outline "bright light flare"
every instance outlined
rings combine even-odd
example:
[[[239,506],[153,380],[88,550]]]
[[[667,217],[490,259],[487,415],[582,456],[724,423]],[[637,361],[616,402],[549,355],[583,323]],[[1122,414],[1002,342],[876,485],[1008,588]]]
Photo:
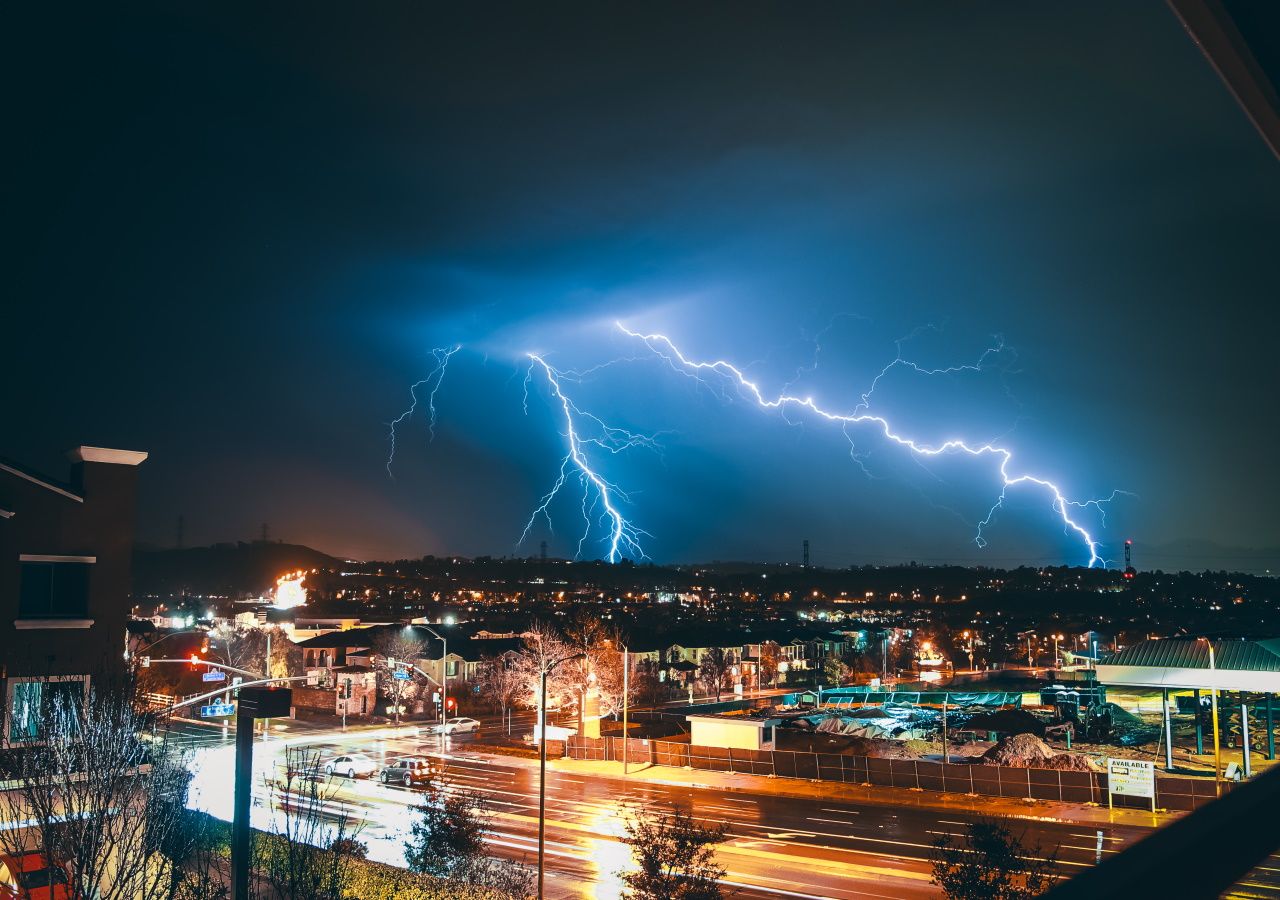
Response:
[[[289,609],[304,605],[307,601],[307,591],[303,585],[306,575],[305,571],[296,571],[280,576],[277,580],[275,591],[274,607],[278,609]]]

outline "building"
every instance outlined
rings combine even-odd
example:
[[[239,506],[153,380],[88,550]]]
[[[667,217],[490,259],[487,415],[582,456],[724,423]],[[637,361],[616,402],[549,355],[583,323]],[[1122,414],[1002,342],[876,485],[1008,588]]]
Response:
[[[696,747],[711,747],[754,750],[775,750],[776,729],[782,722],[782,718],[748,712],[738,712],[726,714],[702,714],[686,716],[691,732],[690,744]]]
[[[123,671],[131,597],[137,468],[148,456],[143,452],[81,446],[69,453],[73,465],[66,483],[0,459],[0,681],[3,685],[3,747],[38,739],[42,714],[61,699],[77,703],[86,696],[92,676]]]

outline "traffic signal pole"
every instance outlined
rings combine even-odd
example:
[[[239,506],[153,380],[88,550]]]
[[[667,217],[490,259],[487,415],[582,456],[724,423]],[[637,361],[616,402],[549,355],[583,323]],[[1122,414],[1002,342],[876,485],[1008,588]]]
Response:
[[[232,900],[250,900],[251,806],[253,775],[254,720],[288,715],[292,704],[292,690],[287,688],[242,687],[238,703],[236,726],[236,756],[231,848]]]
[[[245,900],[249,899],[250,842],[251,828],[250,824],[255,716],[251,712],[247,713],[242,699],[236,716],[235,771],[231,856],[233,877],[232,900]]]

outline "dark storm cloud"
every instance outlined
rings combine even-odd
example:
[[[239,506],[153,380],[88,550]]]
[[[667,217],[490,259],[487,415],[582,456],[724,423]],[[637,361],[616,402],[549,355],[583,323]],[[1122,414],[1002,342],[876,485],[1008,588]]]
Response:
[[[894,351],[892,340],[927,322],[944,328],[914,346],[928,365],[968,362],[999,332],[1019,351],[1011,404],[983,388],[946,408],[987,433],[1007,429],[1021,459],[1088,496],[1126,487],[1140,496],[1116,506],[1109,540],[1132,530],[1152,544],[1187,537],[1241,544],[1278,544],[1270,461],[1274,250],[1280,235],[1280,170],[1165,7],[912,4],[600,5],[362,8],[297,6],[111,9],[19,23],[12,52],[11,336],[6,352],[7,452],[52,467],[50,451],[83,441],[149,448],[143,534],[163,542],[180,511],[193,541],[248,536],[264,518],[279,535],[350,553],[506,552],[558,463],[557,424],[537,392],[525,419],[516,359],[532,348],[569,367],[637,350],[608,332],[613,318],[673,330],[697,354],[753,361],[775,391],[809,357],[808,339],[845,311],[811,384],[847,407]],[[836,563],[877,557],[1078,559],[1078,546],[1054,530],[1035,496],[1009,509],[999,543],[982,558],[968,543],[991,473],[973,469],[915,476],[883,452],[873,480],[851,465],[841,439],[812,424],[792,429],[743,409],[710,410],[652,366],[580,389],[598,413],[646,428],[677,430],[663,459],[628,456],[612,474],[635,494],[659,558],[790,555],[802,531]],[[437,442],[407,430],[395,483],[384,474],[385,427],[429,368],[430,346],[465,343],[441,393]],[[897,396],[921,427],[944,421],[903,383]]]

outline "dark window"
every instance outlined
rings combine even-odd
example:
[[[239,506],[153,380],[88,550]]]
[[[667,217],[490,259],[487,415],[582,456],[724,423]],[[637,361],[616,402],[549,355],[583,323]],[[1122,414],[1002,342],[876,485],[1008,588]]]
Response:
[[[59,868],[45,868],[28,870],[16,873],[23,886],[28,889],[45,888],[54,885],[67,884],[68,880],[65,871]]]
[[[20,616],[30,618],[88,618],[90,564],[66,562],[44,562],[22,561],[21,566],[20,597],[19,608]]]

